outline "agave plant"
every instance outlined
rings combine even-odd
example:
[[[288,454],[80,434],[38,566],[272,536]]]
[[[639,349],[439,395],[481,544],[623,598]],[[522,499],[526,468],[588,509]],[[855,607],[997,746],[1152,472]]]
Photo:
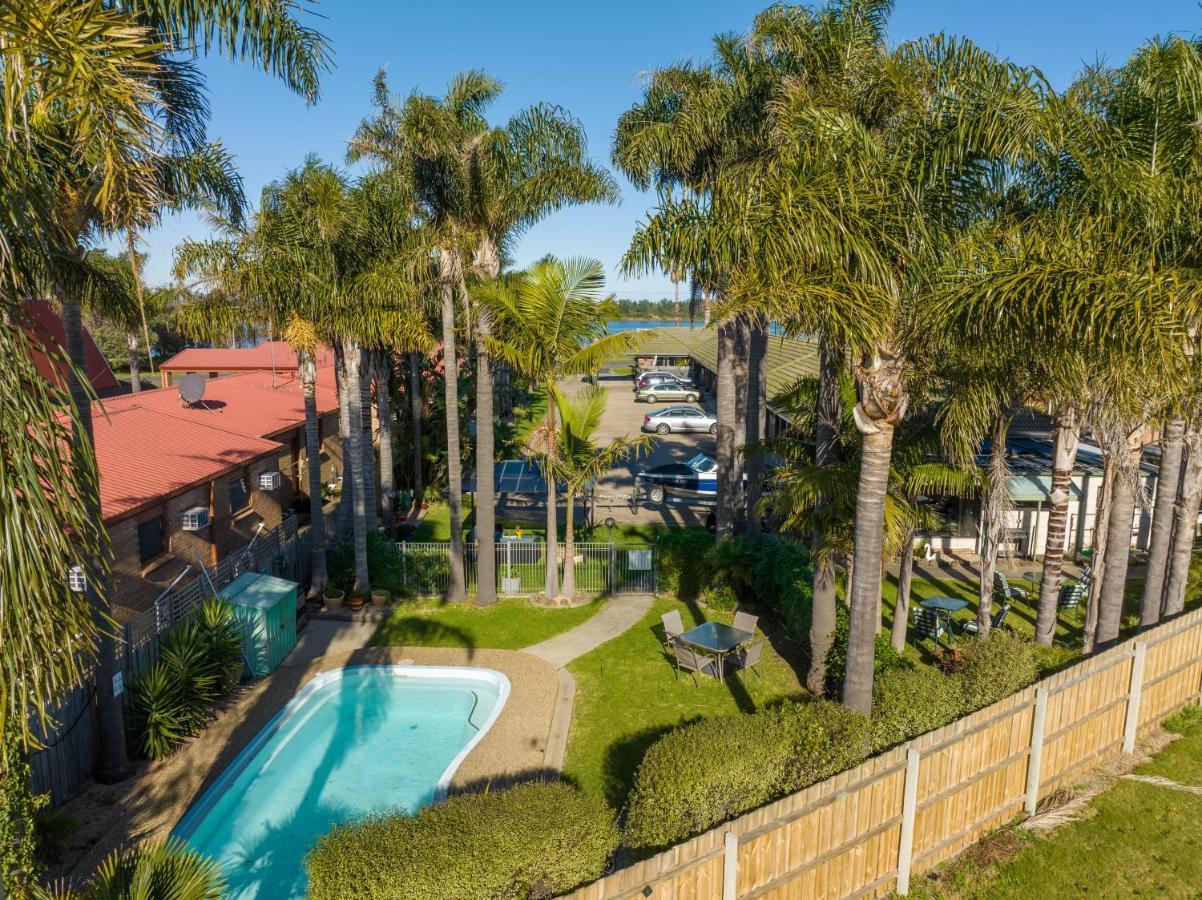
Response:
[[[161,645],[160,660],[168,668],[180,691],[180,717],[192,727],[198,726],[210,706],[221,694],[219,682],[220,676],[210,656],[207,636],[198,622],[190,622],[175,627],[166,634]]]
[[[242,651],[240,629],[231,604],[218,598],[212,598],[204,603],[198,613],[196,621],[203,637],[207,653],[217,684],[219,694],[228,691],[236,682],[241,672]]]
[[[160,661],[139,678],[130,690],[130,707],[133,728],[138,737],[139,749],[148,757],[155,760],[165,759],[179,742],[191,732],[191,718],[184,707],[182,686],[167,663]]]

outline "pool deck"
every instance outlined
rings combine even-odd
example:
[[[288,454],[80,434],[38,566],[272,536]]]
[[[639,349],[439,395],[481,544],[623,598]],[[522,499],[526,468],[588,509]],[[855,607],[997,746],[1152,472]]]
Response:
[[[49,873],[75,883],[86,879],[111,850],[134,842],[166,836],[184,813],[269,720],[316,674],[348,665],[402,663],[483,667],[498,670],[510,678],[511,694],[497,721],[460,766],[451,781],[451,793],[490,787],[497,788],[520,781],[558,776],[553,761],[545,758],[560,681],[553,665],[532,655],[515,651],[447,648],[393,647],[337,652],[285,664],[272,675],[241,688],[223,703],[214,721],[196,738],[184,743],[171,758],[160,763],[141,763],[135,776],[122,784],[108,787],[91,783],[63,808],[81,825],[79,837],[91,845],[85,850],[73,848],[65,854],[64,865]]]

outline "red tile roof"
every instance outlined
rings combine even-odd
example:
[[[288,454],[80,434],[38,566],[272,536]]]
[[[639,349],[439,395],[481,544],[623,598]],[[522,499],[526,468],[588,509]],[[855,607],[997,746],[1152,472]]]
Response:
[[[61,317],[50,303],[38,300],[24,302],[21,309],[26,318],[22,324],[27,334],[43,346],[58,350],[65,355],[65,332]],[[87,374],[95,391],[101,392],[117,388],[119,384],[110,367],[85,326],[84,331],[85,355]],[[32,358],[39,373],[45,378],[57,384],[66,386],[66,365],[58,360],[52,360],[43,353],[33,352]]]
[[[159,365],[160,370],[169,372],[246,371],[285,371],[296,367],[296,352],[285,341],[266,341],[252,348],[187,348]],[[323,347],[317,354],[317,366],[334,365],[333,351]]]
[[[271,373],[257,372],[208,380],[204,400],[191,406],[181,403],[177,387],[143,391],[97,402],[93,414],[103,519],[108,522],[215,477],[256,457],[282,451],[284,447],[268,438],[304,422],[303,394],[296,373],[276,374],[274,387]],[[318,369],[317,406],[319,416],[338,409],[332,367]]]

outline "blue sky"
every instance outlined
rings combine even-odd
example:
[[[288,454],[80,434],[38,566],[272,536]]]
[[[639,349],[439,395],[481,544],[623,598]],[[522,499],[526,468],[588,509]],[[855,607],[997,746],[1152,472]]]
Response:
[[[394,91],[442,93],[454,72],[480,67],[508,86],[493,112],[498,122],[530,103],[545,101],[566,107],[585,124],[594,158],[607,164],[615,119],[640,97],[641,74],[679,59],[704,57],[714,33],[745,30],[766,0],[614,0],[590,4],[544,0],[409,2],[402,0],[324,0],[312,22],[333,42],[334,68],[323,77],[321,100],[311,108],[259,71],[218,60],[203,60],[212,108],[209,132],[235,154],[249,198],[255,203],[263,186],[298,164],[311,152],[342,165],[346,140],[370,108],[371,78],[385,65]],[[1019,63],[1038,66],[1057,88],[1067,84],[1083,62],[1101,58],[1120,63],[1148,35],[1202,31],[1202,13],[1197,0],[899,0],[892,22],[893,42],[941,31],[961,34]],[[519,266],[548,253],[599,257],[610,272],[610,288],[621,296],[671,297],[671,281],[657,272],[632,281],[619,279],[616,268],[636,223],[653,202],[622,179],[623,203],[616,207],[588,207],[560,212],[527,232],[516,252]],[[185,236],[208,233],[200,217],[180,214],[146,236],[149,281],[168,281],[172,247]]]

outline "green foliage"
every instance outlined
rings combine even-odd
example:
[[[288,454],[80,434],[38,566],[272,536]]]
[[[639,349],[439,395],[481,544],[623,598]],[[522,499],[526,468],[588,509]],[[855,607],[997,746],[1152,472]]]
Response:
[[[26,751],[23,746],[20,733],[15,726],[10,726],[3,732],[3,763],[0,767],[0,889],[0,893],[17,898],[24,896],[26,890],[36,884],[40,869],[35,857],[37,843],[36,814],[47,802],[46,795],[34,795],[31,790],[30,780],[31,774]]]
[[[673,594],[685,600],[695,599],[709,581],[707,554],[715,546],[713,537],[703,530],[671,530],[662,535],[658,542],[658,587],[661,592]]]
[[[722,582],[704,590],[701,597],[707,608],[718,611],[733,611],[739,603],[740,596],[735,587],[728,582]]]
[[[1013,694],[1035,681],[1039,673],[1033,642],[1000,629],[991,632],[987,639],[973,641],[966,651],[964,663],[959,676],[962,684],[964,710],[967,712],[982,708]]]
[[[213,598],[201,607],[195,620],[175,626],[163,636],[158,660],[132,685],[129,694],[130,725],[140,752],[152,759],[165,759],[181,741],[201,729],[213,704],[235,684],[242,669],[242,652],[239,628],[231,604]]]
[[[879,753],[919,735],[947,724],[957,718],[963,712],[963,697],[960,679],[932,668],[925,667],[916,669],[897,668],[883,673],[874,682],[871,728],[872,753]]]
[[[397,595],[433,593],[446,583],[449,572],[449,560],[443,552],[427,553],[413,549],[402,555],[395,542],[378,533],[368,533],[367,538],[368,567],[372,586]],[[349,538],[330,542],[327,547],[328,584],[349,594],[354,584],[354,544]]]
[[[802,704],[787,703],[748,714],[702,720],[668,732],[648,749],[636,774],[627,809],[624,843],[636,851],[651,852],[678,842],[859,763],[866,756],[868,721],[839,705],[816,701]]]
[[[832,638],[832,643],[826,659],[826,688],[828,696],[840,696],[842,692],[850,627],[850,612],[845,604],[839,601],[836,605],[836,623]],[[894,649],[887,634],[879,633],[875,637],[874,660],[874,682],[887,672],[910,667],[910,663]]]
[[[77,828],[77,823],[74,817],[62,809],[44,809],[37,814],[35,822],[38,850],[42,858],[50,862],[58,862]]]
[[[524,784],[504,791],[459,796],[425,808],[412,817],[401,814],[372,817],[338,827],[318,841],[306,858],[312,900],[343,900],[351,897],[403,900],[508,900],[515,897],[536,900],[557,896],[599,876],[618,841],[612,813],[604,803],[562,782]]]
[[[105,859],[79,900],[219,900],[225,896],[225,882],[220,867],[213,861],[190,849],[178,838],[170,837],[163,841],[147,843],[115,851]]]
[[[808,548],[801,543],[773,534],[765,534],[758,539],[753,565],[755,582],[754,595],[778,614],[793,637],[808,646],[809,630],[812,617],[812,573]]]

